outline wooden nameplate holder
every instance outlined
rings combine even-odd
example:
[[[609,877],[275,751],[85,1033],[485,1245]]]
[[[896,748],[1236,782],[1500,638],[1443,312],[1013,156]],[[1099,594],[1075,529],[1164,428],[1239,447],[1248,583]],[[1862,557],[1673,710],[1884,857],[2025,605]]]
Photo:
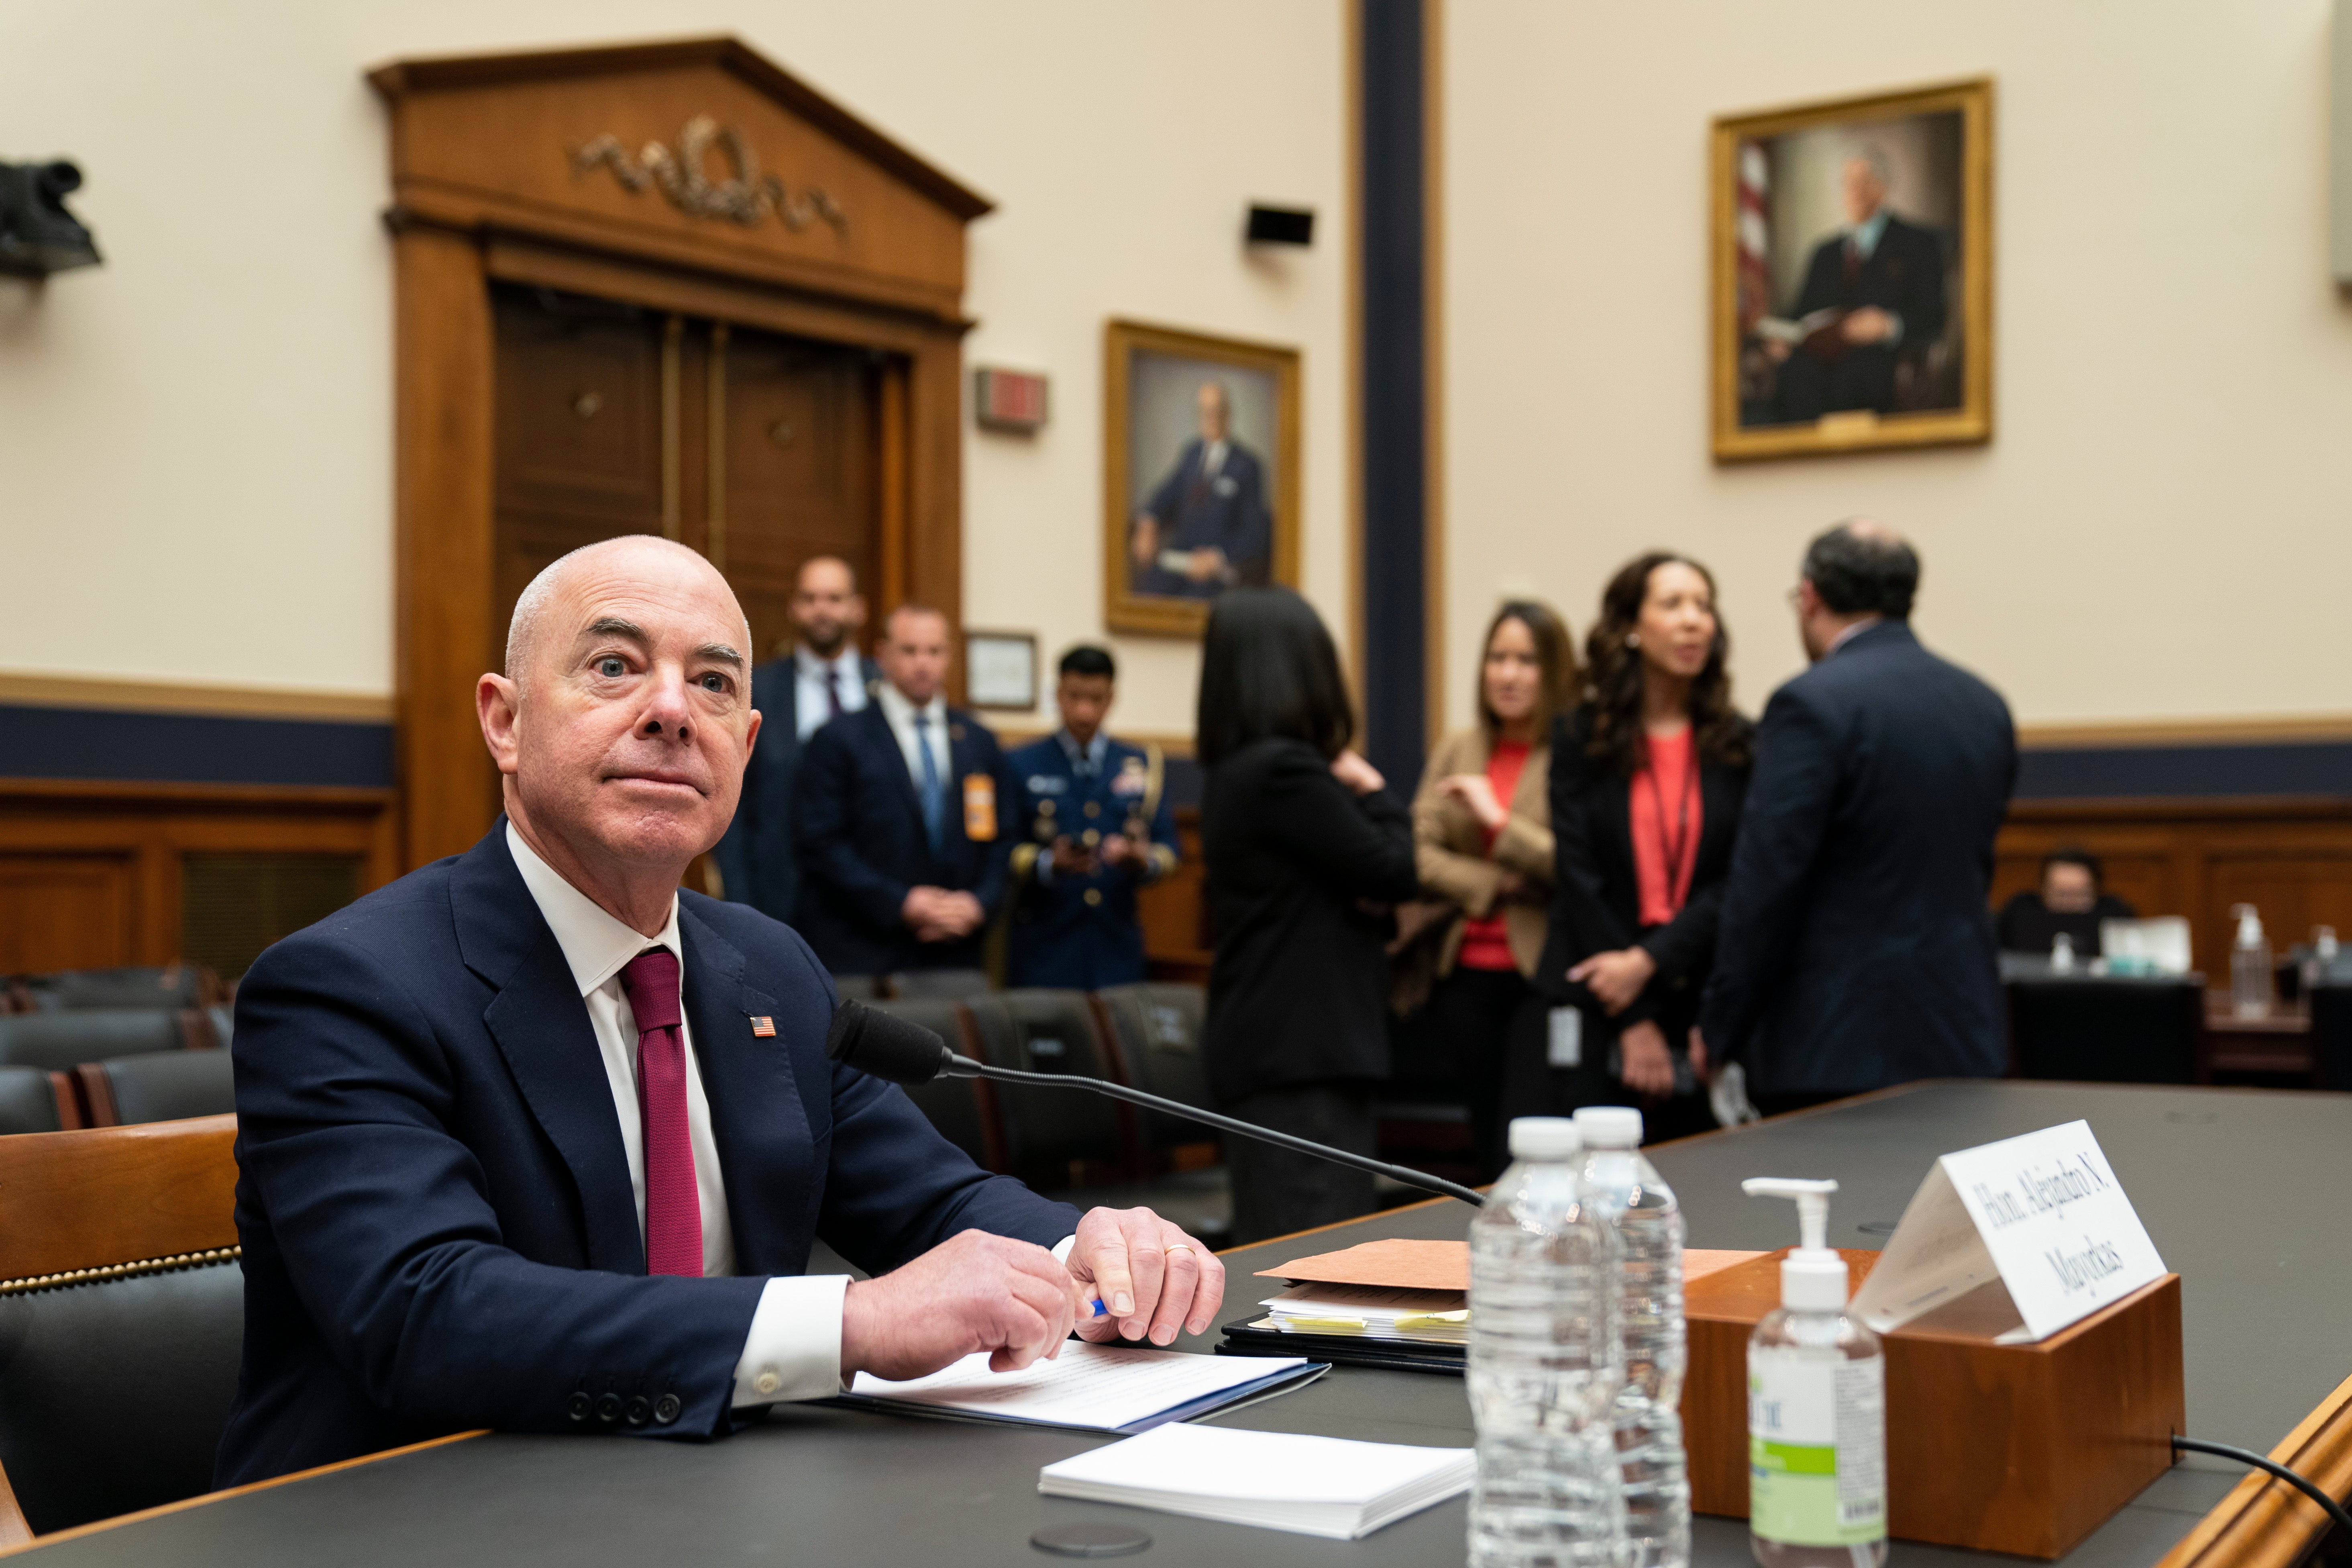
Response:
[[[2185,1429],[2179,1277],[2171,1273],[2035,1344],[1997,1345],[1993,1338],[2016,1317],[1998,1280],[1885,1335],[1887,1484],[1891,1535],[1906,1540],[2050,1559],[2065,1554],[2171,1465],[2170,1436]],[[1746,1343],[1754,1325],[1780,1303],[1779,1251],[1692,1279],[1685,1287],[1689,1363],[1682,1404],[1694,1511],[1745,1518],[1748,1511]],[[1844,1250],[1853,1287],[1858,1288],[1880,1254]]]

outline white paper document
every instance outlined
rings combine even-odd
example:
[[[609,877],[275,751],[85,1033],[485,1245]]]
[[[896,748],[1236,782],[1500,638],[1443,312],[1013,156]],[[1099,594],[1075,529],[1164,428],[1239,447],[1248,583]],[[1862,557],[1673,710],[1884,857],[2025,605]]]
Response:
[[[1142,1507],[1180,1514],[1343,1540],[1355,1539],[1467,1489],[1475,1470],[1475,1450],[1403,1446],[1181,1424],[1171,1425],[1044,1468],[1038,1490],[1049,1495]]]
[[[1129,1431],[1221,1405],[1322,1367],[1303,1357],[1239,1357],[1071,1342],[1064,1343],[1056,1359],[1037,1361],[1020,1372],[990,1372],[987,1352],[978,1352],[925,1377],[894,1383],[859,1372],[850,1392],[852,1398],[992,1419],[1103,1431]]]
[[[2006,1288],[2018,1321],[1996,1343],[2038,1342],[2163,1276],[2166,1268],[2085,1121],[2079,1121],[1942,1157],[1916,1193],[1881,1258],[1853,1298],[1853,1312],[1880,1332],[1915,1320],[1997,1279]]]

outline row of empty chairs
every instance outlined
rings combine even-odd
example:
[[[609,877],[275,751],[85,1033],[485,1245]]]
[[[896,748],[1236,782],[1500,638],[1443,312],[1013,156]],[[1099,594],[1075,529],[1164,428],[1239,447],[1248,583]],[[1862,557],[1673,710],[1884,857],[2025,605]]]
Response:
[[[218,1114],[233,1110],[233,1087],[226,1045],[232,1020],[210,972],[182,964],[157,970],[76,972],[52,976],[12,977],[6,989],[16,1004],[0,1016],[0,1133],[50,1131]],[[24,1006],[25,995],[46,997],[48,1005]]]
[[[1189,1105],[1207,1107],[1207,1087],[1199,1047],[1206,1003],[1200,986],[1143,983],[1089,993],[1057,990],[1010,990],[961,997],[903,996],[875,1002],[875,1007],[933,1030],[963,1054],[999,1067],[1108,1079]],[[1215,1135],[1197,1123],[1081,1091],[943,1079],[908,1091],[939,1130],[985,1168],[1053,1184],[1117,1177],[1141,1180],[1174,1163],[1176,1151],[1215,1142]]]

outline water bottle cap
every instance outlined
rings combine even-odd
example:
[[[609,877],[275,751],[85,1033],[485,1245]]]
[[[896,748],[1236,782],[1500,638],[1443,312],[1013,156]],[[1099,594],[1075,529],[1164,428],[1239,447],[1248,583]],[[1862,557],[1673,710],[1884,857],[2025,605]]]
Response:
[[[1575,1125],[1586,1147],[1595,1149],[1629,1149],[1640,1147],[1643,1131],[1643,1112],[1633,1108],[1596,1106],[1579,1109],[1574,1114]]]
[[[1545,1117],[1524,1117],[1512,1120],[1508,1132],[1509,1152],[1514,1158],[1552,1161],[1569,1159],[1580,1152],[1582,1139],[1576,1122],[1569,1118]]]

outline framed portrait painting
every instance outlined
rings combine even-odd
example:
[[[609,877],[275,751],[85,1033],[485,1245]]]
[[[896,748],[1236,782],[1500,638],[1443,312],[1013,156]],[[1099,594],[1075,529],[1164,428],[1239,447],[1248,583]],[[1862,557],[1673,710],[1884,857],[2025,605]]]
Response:
[[[1298,573],[1299,360],[1297,351],[1114,320],[1106,326],[1105,511],[1106,624],[1112,631],[1198,637],[1215,598],[1230,586],[1297,584]]]
[[[1991,79],[1979,79],[1716,120],[1712,137],[1712,434],[1715,458],[1730,460],[1864,449],[1984,442],[1991,437]]]

